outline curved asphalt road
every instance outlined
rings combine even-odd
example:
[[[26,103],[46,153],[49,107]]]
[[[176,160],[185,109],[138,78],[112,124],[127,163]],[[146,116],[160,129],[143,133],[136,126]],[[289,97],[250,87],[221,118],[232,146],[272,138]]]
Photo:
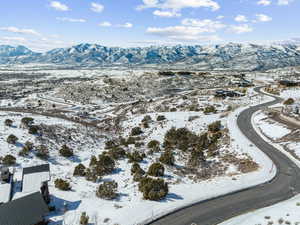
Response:
[[[251,119],[252,115],[257,111],[263,108],[277,103],[281,101],[281,99],[276,97],[274,101],[269,102],[248,108],[241,113],[237,119],[238,126],[244,135],[261,150],[267,154],[273,161],[277,168],[277,174],[275,178],[269,182],[254,187],[249,189],[213,199],[201,202],[169,214],[150,223],[152,225],[190,225],[194,223],[200,225],[215,225],[233,217],[244,213],[253,210],[272,205],[279,202],[290,198],[296,194],[300,189],[300,169],[286,156],[271,145],[266,142],[257,134],[252,126]],[[254,89],[259,92],[259,88]]]

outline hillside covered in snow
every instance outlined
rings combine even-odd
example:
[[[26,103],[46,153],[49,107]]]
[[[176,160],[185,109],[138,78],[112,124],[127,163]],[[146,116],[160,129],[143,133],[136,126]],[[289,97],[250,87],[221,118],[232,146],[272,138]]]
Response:
[[[44,53],[40,53],[34,52],[23,46],[11,47],[13,46],[0,45],[0,64],[4,65],[36,63],[86,67],[97,66],[120,65],[164,65],[168,64],[174,66],[193,66],[198,69],[211,70],[265,70],[300,65],[300,46],[294,43],[279,43],[272,45],[242,44],[234,43],[230,43],[222,45],[206,46],[194,45],[196,46],[159,46],[130,48],[108,47],[95,44],[90,44],[84,43],[68,48],[62,48],[54,49]]]

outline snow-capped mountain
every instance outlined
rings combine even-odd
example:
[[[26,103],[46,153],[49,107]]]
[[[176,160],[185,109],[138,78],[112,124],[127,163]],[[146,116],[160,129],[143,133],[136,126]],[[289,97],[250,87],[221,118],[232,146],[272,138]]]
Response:
[[[290,66],[296,66],[300,65],[300,50],[299,45],[292,43],[288,43],[269,45],[245,44],[231,43],[222,45],[208,46],[202,46],[198,45],[192,46],[162,46],[129,48],[107,47],[95,44],[90,44],[84,43],[68,48],[64,48],[54,49],[45,53],[36,53],[22,46],[15,47],[7,46],[0,46],[0,64],[7,64],[45,63],[64,65],[68,66],[72,65],[79,66],[91,66],[112,65],[116,64],[121,65],[169,64],[176,65],[193,65],[200,69],[227,69],[250,70],[262,70]]]

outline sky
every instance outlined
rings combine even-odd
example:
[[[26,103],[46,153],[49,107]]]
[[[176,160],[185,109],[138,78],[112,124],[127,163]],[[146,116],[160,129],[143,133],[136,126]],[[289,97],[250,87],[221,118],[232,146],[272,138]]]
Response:
[[[300,0],[59,0],[55,1],[49,0],[1,0],[0,7],[0,44],[17,45],[23,45],[35,51],[43,52],[54,48],[67,47],[81,43],[94,43],[106,46],[130,47],[154,45],[168,45],[181,44],[186,45],[203,44],[214,44],[232,42],[253,42],[262,43],[281,40],[286,40],[300,37]]]

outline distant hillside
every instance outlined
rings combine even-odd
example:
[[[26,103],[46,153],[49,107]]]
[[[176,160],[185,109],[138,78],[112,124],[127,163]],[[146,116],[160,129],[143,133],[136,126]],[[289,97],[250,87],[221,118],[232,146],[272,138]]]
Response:
[[[257,70],[264,70],[283,67],[300,65],[300,46],[294,43],[279,43],[272,45],[242,44],[232,43],[222,45],[208,46],[201,46],[197,45],[193,46],[166,46],[135,48],[129,48],[107,47],[95,44],[90,44],[84,43],[68,48],[62,48],[54,49],[45,53],[40,53],[34,52],[23,46],[14,47],[5,45],[0,45],[0,64],[15,64],[38,63],[56,64],[70,66],[81,66],[86,67],[106,65],[141,65],[152,64],[193,65],[200,69]]]

